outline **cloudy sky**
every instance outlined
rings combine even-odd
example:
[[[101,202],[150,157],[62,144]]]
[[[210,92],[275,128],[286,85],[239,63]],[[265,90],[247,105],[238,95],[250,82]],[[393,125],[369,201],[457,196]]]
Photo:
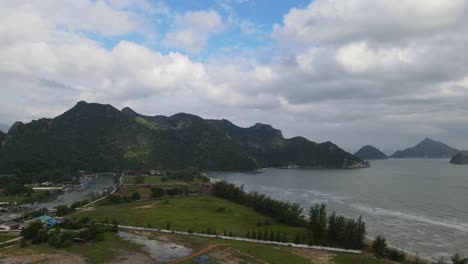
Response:
[[[0,123],[10,124],[18,120],[25,122],[42,117],[53,117],[72,107],[79,100],[112,104],[118,108],[129,106],[138,112],[150,115],[189,112],[208,118],[226,118],[241,126],[250,126],[257,122],[268,123],[283,130],[286,137],[301,135],[318,142],[330,140],[352,152],[364,144],[372,144],[387,151],[413,145],[427,136],[447,142],[455,147],[468,149],[468,0],[316,0],[312,1],[230,0],[209,0],[199,1],[177,0],[1,0],[0,8]]]

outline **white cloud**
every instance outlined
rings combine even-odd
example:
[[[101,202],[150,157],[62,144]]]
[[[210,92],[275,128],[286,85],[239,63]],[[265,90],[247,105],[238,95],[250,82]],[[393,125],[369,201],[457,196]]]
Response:
[[[209,38],[211,34],[222,31],[224,27],[221,16],[215,10],[210,10],[206,11],[190,11],[182,15],[176,15],[174,27],[165,37],[164,42],[166,46],[185,50],[195,54],[200,52]]]
[[[347,0],[343,1],[331,0],[317,0],[312,2],[304,9],[293,9],[284,16],[283,26],[275,25],[273,34],[281,43],[298,47],[306,45],[317,45],[360,40],[385,41],[400,41],[406,38],[435,34],[440,31],[453,30],[466,25],[467,19],[466,15],[468,4],[467,0],[454,0],[450,1],[440,0],[404,0],[396,2],[392,0]]]

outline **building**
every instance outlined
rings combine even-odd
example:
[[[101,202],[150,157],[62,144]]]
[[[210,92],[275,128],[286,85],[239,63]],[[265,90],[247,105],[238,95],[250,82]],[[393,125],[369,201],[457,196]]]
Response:
[[[20,224],[15,222],[8,222],[0,224],[0,230],[3,231],[19,230],[20,228]]]
[[[59,223],[61,222],[55,218],[52,217],[48,215],[42,215],[44,216],[36,217],[35,220],[39,221],[44,224],[48,227],[50,227],[54,226]]]

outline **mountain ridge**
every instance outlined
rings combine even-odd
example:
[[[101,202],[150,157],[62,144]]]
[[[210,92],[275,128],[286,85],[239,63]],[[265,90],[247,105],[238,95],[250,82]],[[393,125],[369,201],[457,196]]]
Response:
[[[450,158],[459,153],[460,153],[460,150],[449,146],[442,142],[431,139],[427,137],[416,145],[412,147],[397,151],[390,157],[395,158]]]
[[[207,170],[250,170],[258,167],[281,166],[293,163],[300,166],[309,166],[339,168],[354,168],[367,167],[364,162],[330,142],[316,143],[301,137],[284,138],[281,131],[269,125],[259,123],[247,128],[238,127],[229,121],[205,119],[195,115],[180,113],[170,116],[148,116],[139,114],[128,107],[118,110],[113,105],[81,102],[57,117],[34,120],[25,124],[17,121],[7,134],[0,135],[0,169],[11,170],[22,168],[26,170],[39,170],[61,166],[76,169],[110,170],[118,168],[180,168],[192,166]]]

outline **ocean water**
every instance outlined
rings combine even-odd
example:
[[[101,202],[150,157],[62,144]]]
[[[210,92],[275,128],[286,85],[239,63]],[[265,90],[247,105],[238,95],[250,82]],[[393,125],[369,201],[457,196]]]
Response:
[[[356,217],[362,215],[367,225],[368,237],[372,238],[379,234],[385,235],[389,243],[394,246],[427,258],[447,257],[458,251],[468,256],[468,166],[449,164],[447,159],[390,159],[386,160],[371,161],[371,168],[352,170],[302,169],[265,169],[265,173],[212,172],[209,176],[244,186],[247,191],[255,191],[266,194],[274,198],[298,203],[307,209],[316,202],[327,203],[328,209],[349,217]]]

